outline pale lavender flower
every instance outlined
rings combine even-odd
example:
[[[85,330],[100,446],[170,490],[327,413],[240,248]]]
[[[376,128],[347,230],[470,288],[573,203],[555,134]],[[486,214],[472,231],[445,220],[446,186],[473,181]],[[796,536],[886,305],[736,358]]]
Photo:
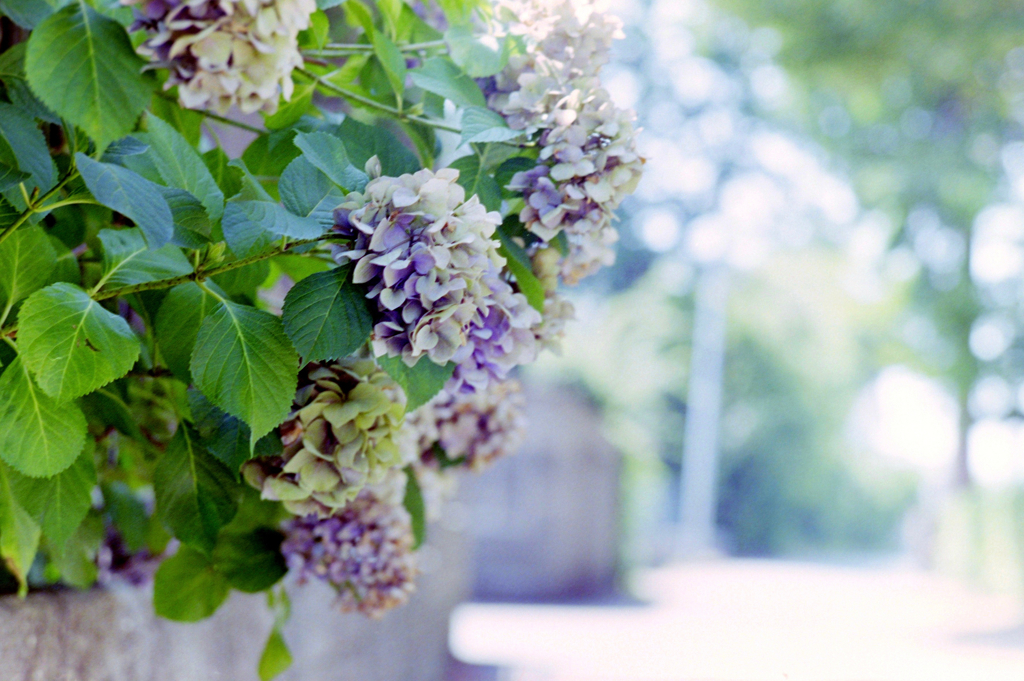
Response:
[[[515,175],[508,188],[523,193],[524,203],[519,216],[526,228],[547,242],[564,232],[569,248],[561,268],[561,277],[571,285],[615,260],[612,246],[618,237],[612,225],[615,210],[625,196],[635,191],[644,161],[637,152],[632,113],[616,108],[598,80],[599,70],[608,60],[611,41],[621,34],[619,21],[604,12],[594,0],[499,0],[495,9],[495,34],[517,37],[526,50],[511,57],[505,70],[483,84],[489,107],[504,117],[510,127],[536,136],[541,150],[538,167]]]
[[[327,518],[319,518],[313,515],[290,520],[283,526],[286,536],[281,549],[289,568],[297,575],[299,583],[318,578],[330,584],[338,590],[338,605],[344,612],[357,611],[374,618],[380,617],[386,610],[405,603],[413,591],[417,569],[410,515],[401,505],[384,503],[369,490],[365,490],[343,508]]]
[[[547,349],[557,354],[561,354],[561,342],[564,337],[566,324],[570,321],[575,319],[575,309],[572,303],[560,295],[554,292],[548,292],[545,298],[543,321],[533,327],[532,331],[535,336],[537,344],[541,349]]]
[[[399,177],[378,177],[370,181],[363,193],[351,193],[335,211],[335,230],[352,240],[333,249],[339,263],[354,261],[353,283],[369,285],[368,297],[376,301],[377,315],[371,340],[376,356],[400,357],[411,367],[424,355],[437,364],[446,364],[467,341],[470,327],[483,325],[491,292],[484,280],[485,273],[505,265],[493,237],[501,216],[485,209],[476,195],[466,200],[464,189],[457,184],[458,171],[444,168],[435,173],[427,169]],[[367,168],[373,170],[373,158]]]
[[[457,364],[453,377],[447,386],[447,390],[469,392],[487,390],[492,383],[504,381],[514,367],[535,361],[537,355],[536,340],[531,329],[541,323],[541,314],[531,306],[524,295],[514,291],[510,284],[502,278],[499,270],[493,267],[483,279],[490,292],[487,309],[479,321],[471,325],[467,333],[468,342],[454,354],[453,359]]]
[[[496,460],[515,451],[523,440],[526,425],[524,413],[525,401],[521,385],[515,379],[499,383],[492,383],[487,389],[471,393],[446,391],[407,417],[405,446],[414,448],[424,465],[438,466],[433,448],[436,443],[444,450],[449,461],[459,461],[460,466],[475,471],[483,470]]]

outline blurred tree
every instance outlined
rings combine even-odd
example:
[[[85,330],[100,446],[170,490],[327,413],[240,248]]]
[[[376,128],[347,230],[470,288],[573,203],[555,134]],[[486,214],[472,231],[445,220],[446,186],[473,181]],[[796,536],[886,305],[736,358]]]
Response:
[[[967,399],[984,365],[970,352],[971,329],[986,301],[969,277],[971,235],[974,218],[991,199],[1000,179],[999,154],[1004,141],[1021,137],[1024,18],[1017,3],[995,0],[976,3],[953,0],[900,0],[870,4],[857,0],[711,0],[715,4],[740,16],[752,25],[773,27],[782,39],[777,59],[791,77],[790,105],[780,114],[818,137],[846,158],[859,195],[868,206],[883,209],[898,226],[891,245],[911,248],[923,266],[915,288],[915,306],[926,313],[946,342],[943,352],[924,359],[954,383],[961,410],[961,439],[956,476],[962,486],[969,482],[966,435],[971,419]]]
[[[842,258],[833,248],[819,246],[794,254],[779,253],[764,268],[746,278],[733,297],[725,379],[719,499],[716,519],[732,551],[745,555],[776,555],[801,551],[879,549],[893,546],[899,521],[913,496],[913,477],[889,470],[883,475],[872,475],[878,462],[852,459],[846,431],[848,415],[860,384],[877,368],[880,353],[887,353],[887,323],[899,310],[898,299],[879,306],[857,303],[843,289]]]

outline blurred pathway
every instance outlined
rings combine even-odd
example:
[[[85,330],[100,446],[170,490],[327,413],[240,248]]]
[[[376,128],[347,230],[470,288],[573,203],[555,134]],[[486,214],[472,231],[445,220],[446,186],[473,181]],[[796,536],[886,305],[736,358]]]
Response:
[[[466,604],[453,615],[451,633],[452,653],[466,663],[503,667],[503,681],[1024,681],[1024,607],[1015,598],[982,593],[949,579],[911,569],[895,568],[849,568],[806,563],[738,560],[691,563],[637,574],[635,593],[648,604],[636,606],[578,606],[498,604]]]

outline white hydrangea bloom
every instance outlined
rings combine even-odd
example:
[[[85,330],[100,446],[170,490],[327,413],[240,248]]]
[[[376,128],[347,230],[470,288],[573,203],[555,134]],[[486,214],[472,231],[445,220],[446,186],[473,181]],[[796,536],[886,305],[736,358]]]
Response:
[[[496,33],[514,37],[522,49],[510,58],[508,66],[484,87],[489,107],[504,116],[510,127],[539,137],[540,166],[514,176],[510,188],[523,193],[526,203],[519,216],[526,227],[546,242],[564,233],[570,247],[561,268],[562,279],[571,284],[614,261],[613,245],[618,238],[612,225],[614,211],[639,183],[643,160],[637,152],[633,113],[616,108],[598,80],[599,69],[608,61],[611,42],[622,34],[619,20],[603,12],[603,6],[592,0],[498,0],[495,9]]]
[[[132,29],[146,29],[151,35],[137,50],[156,66],[170,69],[170,75],[164,87],[177,86],[181,105],[188,108],[205,108],[224,113],[234,104],[244,113],[276,111],[281,95],[288,101],[293,91],[292,70],[304,64],[298,49],[298,33],[309,27],[310,15],[317,10],[315,0],[121,0],[123,4],[136,6],[136,21]]]

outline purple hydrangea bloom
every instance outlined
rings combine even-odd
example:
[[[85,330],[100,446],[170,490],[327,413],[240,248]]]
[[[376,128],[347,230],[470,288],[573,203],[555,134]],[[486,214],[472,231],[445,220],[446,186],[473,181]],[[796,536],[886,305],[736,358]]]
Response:
[[[423,465],[432,466],[437,465],[432,446],[438,443],[444,450],[449,460],[462,460],[463,467],[476,471],[482,470],[498,459],[515,451],[524,437],[526,425],[524,414],[525,401],[519,381],[510,380],[500,383],[491,383],[487,389],[473,393],[444,391],[428,404],[407,416],[405,445]]]
[[[417,573],[413,536],[410,516],[400,504],[386,504],[369,490],[365,490],[334,515],[321,519],[313,515],[288,521],[284,526],[286,538],[282,545],[282,552],[290,569],[298,575],[299,584],[315,578],[329,583],[339,591],[338,604],[343,611],[358,611],[375,618],[387,610],[405,603],[414,589],[413,581]]]
[[[369,182],[363,193],[351,193],[335,211],[335,230],[351,239],[347,244],[333,247],[338,263],[354,262],[353,283],[369,285],[368,297],[376,301],[376,318],[371,341],[376,355],[400,356],[410,367],[425,355],[438,364],[448,363],[467,342],[471,327],[481,325],[491,303],[484,274],[505,264],[493,237],[501,216],[486,210],[476,195],[466,200],[464,189],[457,184],[458,171],[444,168],[436,173],[426,170],[396,178],[379,176]],[[375,158],[367,164],[369,175],[374,173]]]
[[[497,268],[492,268],[485,277],[485,283],[491,292],[489,297],[490,305],[480,319],[469,328],[467,344],[457,351],[453,358],[457,366],[447,389],[451,391],[473,392],[486,390],[492,383],[504,381],[515,366],[535,361],[537,353],[535,336],[531,329],[542,322],[540,313],[531,306],[523,294],[515,292],[509,283],[503,279]]]

